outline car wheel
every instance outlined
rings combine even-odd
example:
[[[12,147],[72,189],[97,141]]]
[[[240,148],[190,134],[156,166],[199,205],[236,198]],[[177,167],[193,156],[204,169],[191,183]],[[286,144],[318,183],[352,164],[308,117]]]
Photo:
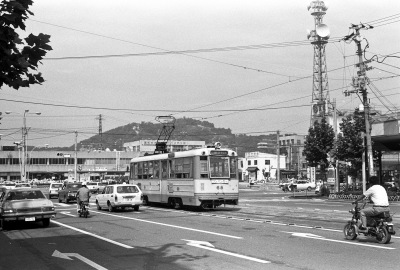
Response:
[[[100,206],[98,201],[96,201],[97,209],[97,210],[101,210],[102,209],[101,206]]]
[[[135,205],[134,207],[133,205],[133,209],[136,211],[139,211],[139,205]]]
[[[108,208],[109,212],[113,212],[114,211],[114,207],[110,204],[112,203],[108,203]]]
[[[43,227],[48,227],[50,224],[50,218],[46,218],[42,220]]]
[[[9,222],[4,220],[1,221],[1,226],[3,230],[8,230],[9,228]]]

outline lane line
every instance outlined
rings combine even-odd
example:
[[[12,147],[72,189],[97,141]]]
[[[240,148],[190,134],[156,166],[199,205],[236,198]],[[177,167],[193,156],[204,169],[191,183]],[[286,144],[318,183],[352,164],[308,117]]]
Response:
[[[186,227],[157,222],[151,221],[135,218],[123,216],[95,211],[90,211],[98,214],[111,216],[125,219],[138,221],[152,224],[169,227],[186,230],[199,232],[209,234],[221,236],[230,238],[239,239],[243,239],[243,237],[241,237],[230,235],[224,234],[208,231],[202,230]]]
[[[102,240],[128,249],[133,249],[134,247],[121,243],[115,241],[98,235],[85,231],[81,229],[76,228],[62,223],[54,220],[51,221],[51,222],[56,224],[79,232],[85,234]]]

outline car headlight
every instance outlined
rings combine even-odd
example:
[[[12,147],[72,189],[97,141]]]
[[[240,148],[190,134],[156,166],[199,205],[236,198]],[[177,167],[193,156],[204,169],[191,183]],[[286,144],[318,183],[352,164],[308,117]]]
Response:
[[[14,209],[5,209],[4,208],[3,213],[14,213],[17,211]]]

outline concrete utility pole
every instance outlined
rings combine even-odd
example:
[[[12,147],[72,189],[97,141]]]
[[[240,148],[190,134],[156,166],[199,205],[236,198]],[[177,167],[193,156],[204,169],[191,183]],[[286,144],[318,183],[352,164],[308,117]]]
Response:
[[[372,68],[367,67],[367,64],[372,61],[370,60],[363,62],[363,51],[361,47],[361,42],[363,39],[360,34],[360,29],[370,29],[374,27],[362,24],[356,25],[351,24],[350,29],[353,29],[353,33],[345,37],[344,41],[352,39],[356,43],[357,47],[357,54],[359,59],[359,63],[355,65],[360,68],[357,73],[358,77],[353,77],[353,82],[352,84],[356,91],[344,92],[347,97],[350,93],[357,92],[361,93],[363,98],[363,102],[365,125],[365,129],[367,164],[366,169],[365,176],[363,180],[363,185],[364,187],[366,182],[370,176],[375,175],[373,168],[373,155],[372,150],[371,129],[369,117],[370,113],[370,108],[367,93],[366,85],[370,84],[369,83],[369,79],[366,75],[366,71],[372,69]]]
[[[75,153],[74,158],[74,179],[76,182],[77,178],[77,141],[78,133],[75,129],[74,134],[75,132],[75,151],[74,155]]]
[[[280,139],[279,141],[280,137],[280,133],[278,129],[277,134],[277,150],[276,148],[277,156],[277,170],[276,172],[277,176],[278,184],[280,184]]]

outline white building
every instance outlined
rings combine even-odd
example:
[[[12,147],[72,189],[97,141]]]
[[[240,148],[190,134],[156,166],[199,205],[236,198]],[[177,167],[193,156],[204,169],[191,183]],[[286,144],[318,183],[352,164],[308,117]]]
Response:
[[[242,170],[242,179],[248,181],[261,180],[265,179],[269,177],[276,180],[277,174],[276,176],[277,166],[278,160],[277,155],[273,154],[257,152],[246,152],[244,158],[239,159],[239,166]],[[279,169],[286,169],[286,156],[280,154],[280,159]]]
[[[125,143],[124,142],[123,146],[126,152],[140,152],[141,154],[148,153],[153,153],[155,150],[157,140],[141,140],[137,141]],[[176,152],[189,150],[199,148],[205,147],[205,141],[176,141],[172,140],[167,142],[167,150],[170,152]]]

